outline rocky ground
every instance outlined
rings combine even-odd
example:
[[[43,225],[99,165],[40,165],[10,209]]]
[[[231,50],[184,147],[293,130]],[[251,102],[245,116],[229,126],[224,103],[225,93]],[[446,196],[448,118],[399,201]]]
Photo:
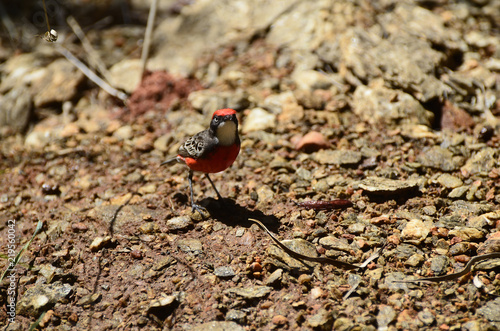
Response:
[[[8,267],[9,231],[15,231],[15,254],[30,240],[39,221],[44,224],[16,266],[16,317],[6,330],[25,330],[32,326],[53,330],[107,329],[238,330],[299,329],[338,330],[498,330],[500,326],[500,259],[487,259],[474,265],[474,271],[458,279],[431,283],[401,283],[396,281],[443,275],[461,271],[473,257],[500,252],[500,1],[344,1],[322,0],[163,1],[159,8],[146,77],[140,82],[140,58],[149,4],[138,0],[118,6],[110,2],[48,2],[50,25],[58,31],[59,39],[54,44],[32,36],[46,32],[40,4],[34,2],[21,13],[7,7],[0,43],[0,219],[1,272]],[[222,205],[202,174],[195,175],[195,199],[207,208],[207,214],[191,213],[186,167],[181,164],[159,167],[161,162],[175,153],[185,138],[207,127],[214,110],[229,107],[238,110],[242,149],[232,168],[211,177],[225,198]],[[346,270],[332,265],[296,260],[274,244],[271,238],[248,218],[260,220],[292,250],[311,256],[323,256],[359,265],[382,248],[380,256],[360,270]],[[129,95],[125,103],[98,87],[62,55],[69,50],[106,81]],[[0,325],[7,325],[10,280],[6,277],[0,285]],[[95,53],[84,47],[65,21],[74,15]],[[314,209],[315,201],[351,200],[352,207]]]

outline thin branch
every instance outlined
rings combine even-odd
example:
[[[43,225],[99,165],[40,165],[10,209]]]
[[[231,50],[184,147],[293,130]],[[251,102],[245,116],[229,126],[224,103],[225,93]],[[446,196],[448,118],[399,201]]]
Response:
[[[92,46],[85,34],[76,20],[72,15],[67,18],[67,22],[75,34],[80,40],[84,49],[89,55],[89,62],[93,67],[99,71],[107,82],[111,84],[112,83],[111,76],[98,53]]]
[[[145,33],[144,42],[141,57],[142,68],[141,71],[141,77],[143,77],[146,67],[147,61],[149,56],[149,52],[154,24],[155,19],[156,15],[158,0],[153,0],[150,8],[147,25]]]
[[[109,94],[123,101],[127,101],[128,95],[114,88],[98,76],[89,68],[71,53],[71,52],[59,45],[57,45],[57,51],[62,54],[65,58],[78,68],[80,71],[97,85],[104,90]]]

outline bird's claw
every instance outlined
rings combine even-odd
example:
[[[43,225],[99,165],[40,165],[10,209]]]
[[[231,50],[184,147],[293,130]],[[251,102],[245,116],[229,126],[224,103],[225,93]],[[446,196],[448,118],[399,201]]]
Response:
[[[192,214],[195,214],[195,212],[198,212],[200,216],[204,219],[208,218],[210,215],[207,209],[197,204],[192,203]]]

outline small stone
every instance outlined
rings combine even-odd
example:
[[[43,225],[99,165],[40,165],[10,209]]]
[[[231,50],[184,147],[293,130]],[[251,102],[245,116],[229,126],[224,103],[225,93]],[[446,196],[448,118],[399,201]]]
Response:
[[[257,188],[256,192],[258,197],[258,202],[261,203],[266,203],[274,201],[275,197],[274,193],[270,187],[266,185],[263,185],[258,188]]]
[[[320,150],[312,155],[313,160],[321,164],[332,164],[342,166],[353,166],[358,164],[362,161],[362,156],[361,152],[354,151],[348,150]]]
[[[445,273],[447,268],[449,264],[449,260],[447,256],[441,255],[439,255],[432,258],[431,261],[430,269],[434,272],[435,275],[440,275]]]
[[[433,114],[422,106],[420,102],[410,95],[400,90],[390,89],[383,86],[378,86],[368,87],[363,85],[359,85],[354,92],[353,97],[353,112],[358,115],[370,124],[402,122],[408,124],[422,124],[428,126],[432,125]]]
[[[130,94],[136,89],[139,84],[141,80],[142,65],[140,59],[125,59],[115,64],[109,69],[110,77],[112,83],[115,88],[119,88]]]
[[[167,219],[166,226],[169,231],[175,231],[184,230],[190,228],[193,224],[191,217],[187,216],[179,216],[168,220]]]
[[[465,323],[462,324],[462,330],[467,331],[481,331],[481,326],[479,322],[480,321],[474,320],[473,321],[469,321]]]
[[[417,161],[426,167],[437,169],[447,172],[457,170],[461,166],[463,162],[463,158],[454,156],[453,153],[446,149],[439,146],[434,146],[429,149],[425,150],[417,157]]]
[[[413,254],[411,257],[406,260],[405,260],[404,264],[408,266],[415,267],[416,267],[423,263],[424,259],[424,256],[420,254]]]
[[[441,185],[447,188],[451,188],[452,189],[462,186],[463,184],[462,180],[456,177],[449,174],[443,174],[439,176],[437,180]]]
[[[172,136],[170,135],[162,135],[154,141],[153,146],[156,150],[163,152],[164,152],[168,151],[169,147],[169,143],[172,139]]]
[[[102,296],[100,293],[92,293],[94,294],[89,294],[81,298],[77,303],[77,305],[82,306],[92,304],[100,300]]]
[[[233,268],[225,266],[223,266],[215,268],[214,273],[217,277],[222,278],[227,278],[234,277],[235,275]]]
[[[386,330],[388,325],[396,318],[396,314],[395,310],[391,306],[385,305],[380,305],[379,307],[379,311],[376,318],[379,330]]]
[[[302,285],[306,285],[306,286],[310,285],[313,278],[312,275],[306,274],[301,274],[298,279],[298,283]]]
[[[452,190],[448,195],[449,198],[454,199],[458,199],[464,197],[464,196],[469,189],[469,186],[461,186]]]
[[[291,270],[295,269],[301,272],[305,272],[310,271],[310,268],[316,264],[316,262],[302,261],[296,259],[292,257],[285,252],[280,248],[274,245],[268,247],[267,251],[269,258],[269,263],[283,269],[287,270]],[[283,240],[282,243],[290,249],[300,254],[317,258],[318,254],[315,246],[309,242],[303,239],[295,239],[291,240]]]
[[[182,239],[178,241],[177,245],[181,250],[182,251],[186,253],[192,253],[195,255],[197,255],[203,252],[203,247],[201,241],[200,241],[196,239]]]
[[[156,184],[151,183],[141,187],[138,189],[138,193],[142,195],[155,193],[157,188]]]
[[[287,324],[288,323],[288,319],[285,316],[281,315],[274,315],[272,319],[272,323],[279,326],[283,326]]]
[[[41,312],[61,301],[71,293],[72,287],[68,284],[62,284],[58,282],[51,284],[47,284],[37,283],[34,287],[28,288],[19,301],[17,305],[18,313],[22,315],[26,314],[37,318]]]
[[[360,182],[359,187],[364,190],[370,194],[376,195],[389,196],[401,194],[417,190],[418,188],[418,184],[417,180],[396,180],[380,177],[369,177]]]
[[[53,103],[62,102],[73,99],[78,91],[78,86],[83,80],[84,76],[82,72],[75,67],[75,66],[65,59],[57,59],[45,68],[43,69],[43,74],[32,81],[32,95],[34,95],[34,103],[37,108]]]
[[[333,329],[331,330],[346,331],[351,330],[353,327],[353,323],[351,319],[344,317],[340,317],[336,319],[333,325]]]
[[[320,308],[318,312],[314,315],[308,318],[307,321],[308,324],[311,328],[321,330],[331,330],[333,325],[334,319],[331,312],[329,312],[323,308]]]
[[[463,227],[459,227],[461,228],[456,228],[450,231],[449,232],[449,236],[453,236],[458,237],[465,241],[471,241],[483,239],[485,235],[484,232],[475,228]]]
[[[63,272],[64,271],[60,268],[55,267],[50,264],[45,264],[43,265],[42,265],[39,271],[39,275],[40,274],[47,279],[47,283],[51,283],[55,275],[61,275]]]
[[[433,314],[427,309],[425,309],[417,314],[417,317],[426,325],[431,325],[434,321],[435,319]]]
[[[481,255],[490,253],[499,252],[500,252],[500,231],[491,234],[485,242],[481,244],[480,245],[477,251],[477,253]]]
[[[303,151],[307,153],[311,153],[317,151],[321,149],[325,149],[330,147],[330,143],[325,137],[324,135],[316,131],[310,131],[305,135],[296,143],[295,148],[299,150]]]
[[[177,300],[176,296],[172,295],[167,296],[167,295],[162,294],[164,295],[158,299],[155,299],[151,301],[150,300],[149,307],[147,308],[147,312],[155,315],[159,317],[163,317],[168,316],[175,306],[177,302]]]
[[[209,322],[197,325],[193,327],[192,327],[191,331],[245,331],[245,328],[232,321],[211,321],[213,322]]]
[[[348,232],[352,234],[358,235],[362,234],[365,230],[366,226],[364,224],[360,223],[356,223],[349,225],[349,227],[347,229]]]
[[[133,129],[132,128],[130,125],[125,125],[116,130],[113,134],[113,138],[114,137],[120,140],[128,140],[132,138]]]
[[[274,129],[276,125],[276,115],[272,114],[261,108],[253,108],[250,112],[245,119],[242,126],[242,132],[245,134],[255,131],[262,131],[270,129]]]
[[[241,310],[232,309],[227,312],[225,318],[227,321],[231,321],[235,322],[239,324],[245,324],[247,320],[247,317],[245,312]]]
[[[332,236],[326,236],[328,237],[324,237],[319,240],[319,244],[329,249],[344,251],[349,253],[352,249],[350,245],[346,242],[348,241],[342,239],[336,238]]]
[[[270,286],[276,286],[280,284],[282,279],[283,271],[283,269],[277,269],[272,273],[271,273],[265,281],[265,285]]]
[[[433,225],[431,221],[424,222],[424,221],[417,219],[413,219],[407,223],[403,230],[401,235],[404,241],[417,244],[421,243],[425,239],[429,233]]]
[[[500,297],[498,297],[494,300],[488,301],[484,306],[478,309],[477,310],[478,313],[483,316],[490,321],[495,322],[500,322],[500,314],[498,313],[500,310]]]
[[[88,230],[88,226],[86,224],[82,222],[77,222],[79,223],[73,223],[71,226],[72,230],[77,233],[80,232],[86,232]]]
[[[299,89],[313,91],[311,90],[321,89],[328,90],[333,83],[331,79],[327,75],[316,70],[309,69],[311,70],[301,70],[295,71],[292,75],[292,79],[296,84]]]
[[[497,151],[490,147],[482,149],[468,159],[464,166],[461,169],[462,173],[471,174],[478,174],[482,173],[486,174],[494,167],[497,162],[497,156],[496,158]]]
[[[104,237],[98,237],[94,238],[93,242],[91,243],[89,247],[91,251],[95,252],[99,250],[109,243],[111,240],[111,236],[108,236]]]
[[[242,288],[243,287],[231,288],[224,291],[225,294],[238,296],[243,298],[244,299],[252,300],[255,299],[260,299],[270,294],[272,290],[272,287],[266,286],[256,286],[252,287],[248,287]]]

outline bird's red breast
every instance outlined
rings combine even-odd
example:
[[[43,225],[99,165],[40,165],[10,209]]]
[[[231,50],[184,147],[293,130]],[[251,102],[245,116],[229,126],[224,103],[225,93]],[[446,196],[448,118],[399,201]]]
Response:
[[[203,158],[196,159],[189,157],[183,157],[179,155],[178,157],[182,160],[187,164],[189,168],[195,171],[200,171],[206,173],[215,173],[220,172],[226,169],[231,166],[234,162],[239,153],[240,149],[240,145],[238,144],[227,146],[219,146],[213,150],[210,154]]]

